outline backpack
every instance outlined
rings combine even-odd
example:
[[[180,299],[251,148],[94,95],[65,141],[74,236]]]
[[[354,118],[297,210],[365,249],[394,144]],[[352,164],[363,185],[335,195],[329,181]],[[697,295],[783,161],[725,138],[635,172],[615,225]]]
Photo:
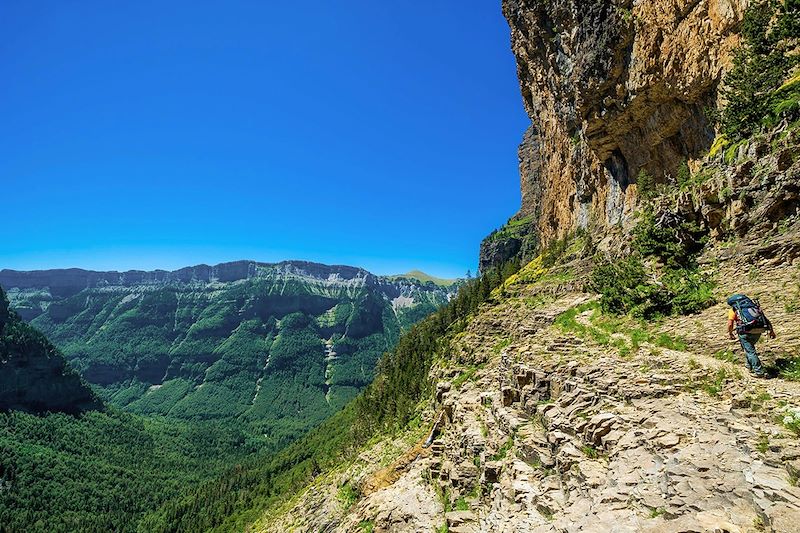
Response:
[[[737,332],[742,333],[763,333],[769,327],[769,322],[760,307],[758,300],[752,300],[747,296],[740,294],[731,295],[727,300],[727,304],[732,307],[736,315],[737,321]]]

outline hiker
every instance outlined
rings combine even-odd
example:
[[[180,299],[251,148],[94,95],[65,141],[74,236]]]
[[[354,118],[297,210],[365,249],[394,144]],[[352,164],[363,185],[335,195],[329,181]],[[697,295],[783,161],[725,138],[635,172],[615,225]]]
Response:
[[[731,308],[728,314],[728,332],[730,339],[736,339],[735,332],[745,353],[747,369],[756,377],[766,377],[756,350],[755,345],[760,338],[762,333],[767,332],[772,340],[776,337],[773,326],[761,309],[758,300],[753,300],[742,294],[734,294],[727,299],[727,303]]]

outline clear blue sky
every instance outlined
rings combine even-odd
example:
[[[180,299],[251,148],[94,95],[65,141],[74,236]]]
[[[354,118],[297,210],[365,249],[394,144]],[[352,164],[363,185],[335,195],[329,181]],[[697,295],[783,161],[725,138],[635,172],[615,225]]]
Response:
[[[74,266],[93,269],[166,268],[247,258],[262,261],[297,259],[362,266],[380,274],[419,268],[440,276],[455,276],[476,268],[479,240],[515,212],[520,202],[516,147],[528,122],[523,110],[506,26],[497,0],[385,2],[381,1],[138,1],[120,2],[4,0],[0,5],[0,185],[2,191],[0,268],[32,269]]]

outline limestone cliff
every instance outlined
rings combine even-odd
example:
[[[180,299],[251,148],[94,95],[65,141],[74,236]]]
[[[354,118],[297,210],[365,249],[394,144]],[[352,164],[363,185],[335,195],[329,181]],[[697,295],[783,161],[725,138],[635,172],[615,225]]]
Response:
[[[674,174],[682,160],[692,160],[706,153],[715,136],[706,111],[716,105],[718,86],[738,43],[737,31],[748,0],[660,0],[639,3],[628,0],[558,0],[543,2],[536,0],[503,0],[503,12],[509,24],[524,106],[532,122],[519,149],[522,202],[517,218],[531,221],[530,248],[549,242],[578,228],[605,228],[629,222],[637,200],[633,185],[642,169],[662,181]],[[507,251],[522,249],[525,239],[518,240],[497,254],[497,239],[489,239],[482,245],[481,264],[484,268],[506,258]]]

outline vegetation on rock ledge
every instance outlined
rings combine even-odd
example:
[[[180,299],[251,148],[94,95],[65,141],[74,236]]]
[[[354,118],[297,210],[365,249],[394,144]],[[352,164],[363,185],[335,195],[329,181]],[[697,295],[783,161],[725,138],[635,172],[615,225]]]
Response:
[[[800,78],[797,71],[791,76],[792,70],[800,60],[800,56],[788,53],[795,47],[800,36],[800,0],[766,0],[754,3],[747,9],[742,27],[743,44],[737,52],[732,70],[726,75],[722,92],[727,103],[719,115],[721,131],[730,140],[736,141],[750,136],[763,126],[773,126],[783,119],[794,120],[800,115]]]
[[[713,304],[713,282],[699,270],[696,259],[705,242],[704,232],[694,224],[663,210],[658,216],[652,206],[648,206],[640,215],[640,219],[634,231],[633,253],[626,257],[613,260],[599,259],[592,272],[590,289],[601,294],[601,306],[604,311],[619,314],[630,314],[639,318],[649,319],[674,314],[687,314],[699,311]]]

